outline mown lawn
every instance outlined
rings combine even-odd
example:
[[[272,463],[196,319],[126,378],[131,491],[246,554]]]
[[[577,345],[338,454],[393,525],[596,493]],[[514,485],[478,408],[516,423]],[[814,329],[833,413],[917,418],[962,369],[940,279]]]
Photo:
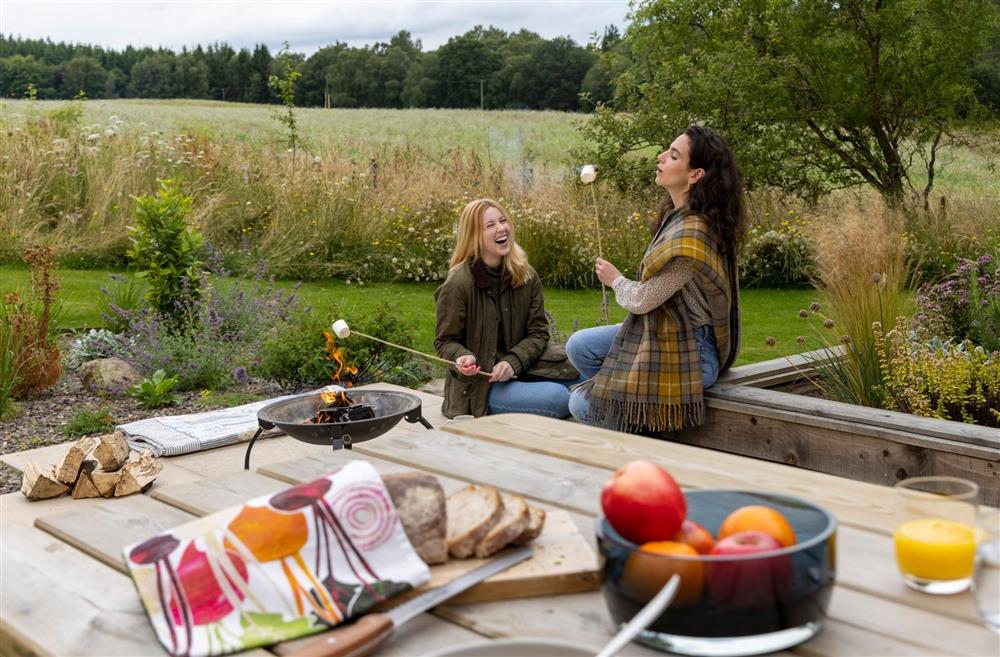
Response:
[[[415,328],[415,348],[433,353],[434,325],[434,284],[380,283],[360,286],[339,281],[303,283],[299,292],[318,313],[329,313],[333,322],[332,306],[348,309],[386,301],[396,308],[402,317]],[[796,313],[818,297],[814,290],[742,290],[743,342],[737,365],[758,362],[796,351],[795,337],[804,330]],[[102,323],[99,308],[101,287],[109,284],[109,270],[59,270],[55,273],[62,280],[58,296],[61,303],[57,319],[57,326],[64,330],[101,327]],[[545,306],[554,317],[559,331],[567,335],[575,329],[594,326],[600,318],[600,291],[547,289]],[[0,269],[0,293],[28,286],[28,271],[3,265]],[[611,321],[620,321],[626,313],[612,301],[610,307]],[[769,336],[776,337],[778,348],[766,347],[765,340]],[[276,284],[288,290],[294,286],[293,281],[281,281]]]

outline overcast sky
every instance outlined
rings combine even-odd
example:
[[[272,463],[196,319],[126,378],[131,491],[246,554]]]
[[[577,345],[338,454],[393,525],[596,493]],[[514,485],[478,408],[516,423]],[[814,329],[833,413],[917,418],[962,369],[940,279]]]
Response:
[[[613,24],[624,32],[629,0],[368,0],[361,2],[350,0],[163,0],[156,2],[129,0],[0,0],[0,34],[100,45],[118,50],[130,44],[137,46],[163,46],[174,50],[221,41],[238,48],[264,43],[275,53],[286,40],[293,51],[307,54],[340,40],[356,47],[386,40],[403,28],[422,41],[424,50],[432,50],[477,25],[493,25],[509,32],[526,28],[548,38],[567,35],[583,46],[594,32],[602,34],[605,26]]]

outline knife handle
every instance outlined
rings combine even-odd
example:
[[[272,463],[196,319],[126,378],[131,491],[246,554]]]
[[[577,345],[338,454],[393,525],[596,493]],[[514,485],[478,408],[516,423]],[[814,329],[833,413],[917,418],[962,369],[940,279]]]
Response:
[[[390,637],[394,629],[392,621],[383,613],[371,613],[361,617],[352,624],[336,628],[323,634],[290,653],[285,657],[362,657],[369,654]]]

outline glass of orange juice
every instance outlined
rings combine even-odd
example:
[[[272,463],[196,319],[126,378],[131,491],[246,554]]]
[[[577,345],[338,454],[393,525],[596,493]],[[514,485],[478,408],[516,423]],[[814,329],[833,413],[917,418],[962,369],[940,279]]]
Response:
[[[894,494],[895,518],[894,542],[896,563],[908,587],[931,594],[953,594],[968,589],[972,579],[976,549],[981,533],[977,526],[977,500],[980,488],[974,482],[951,476],[927,476],[907,479],[896,484]]]

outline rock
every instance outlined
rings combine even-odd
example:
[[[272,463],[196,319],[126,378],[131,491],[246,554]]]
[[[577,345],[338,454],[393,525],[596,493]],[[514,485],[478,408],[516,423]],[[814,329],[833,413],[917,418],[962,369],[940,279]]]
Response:
[[[85,389],[94,392],[112,395],[122,395],[132,386],[142,381],[142,377],[130,364],[118,358],[104,358],[89,361],[81,365],[79,369],[79,376]]]

